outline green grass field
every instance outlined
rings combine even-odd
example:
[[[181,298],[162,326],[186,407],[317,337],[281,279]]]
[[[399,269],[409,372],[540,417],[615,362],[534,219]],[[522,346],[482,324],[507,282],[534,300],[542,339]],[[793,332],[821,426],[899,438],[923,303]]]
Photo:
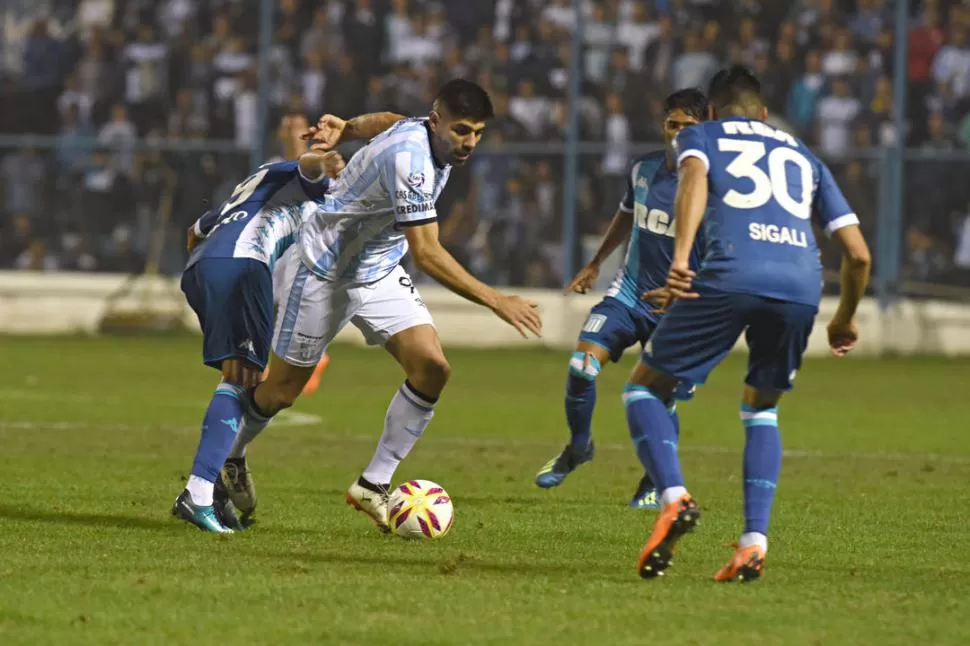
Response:
[[[799,388],[781,407],[781,423],[787,454],[778,493],[765,578],[753,585],[716,585],[710,580],[740,532],[740,448],[744,440],[735,404],[744,364],[733,358],[682,412],[684,467],[691,490],[705,511],[701,527],[683,542],[675,565],[663,579],[646,583],[635,575],[635,561],[654,514],[624,508],[641,471],[630,447],[619,394],[632,357],[601,378],[595,428],[600,453],[555,491],[540,491],[532,483],[533,474],[565,441],[562,400],[566,355],[558,352],[449,352],[455,374],[429,430],[397,475],[436,480],[448,489],[456,504],[456,526],[441,542],[408,542],[381,534],[344,504],[343,493],[369,459],[382,427],[386,404],[402,376],[381,351],[336,347],[322,388],[263,434],[249,453],[260,493],[259,523],[247,533],[224,537],[204,534],[169,517],[170,505],[182,487],[198,440],[197,426],[216,374],[198,365],[198,339],[1,339],[4,367],[0,387],[0,644],[347,644],[351,645],[580,644],[970,644],[970,526],[965,515],[970,505],[970,361],[927,360],[810,360],[799,375]]]

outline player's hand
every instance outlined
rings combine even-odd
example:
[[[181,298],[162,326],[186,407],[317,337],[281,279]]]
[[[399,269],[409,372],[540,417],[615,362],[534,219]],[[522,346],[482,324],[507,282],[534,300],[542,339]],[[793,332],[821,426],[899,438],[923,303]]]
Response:
[[[202,240],[196,233],[194,224],[188,228],[187,234],[187,238],[186,247],[187,252],[191,253],[193,250]]]
[[[687,263],[674,262],[669,269],[666,288],[669,290],[672,299],[693,300],[700,296],[692,290],[692,280],[697,274],[690,269]]]
[[[574,293],[581,294],[587,293],[593,286],[599,274],[599,266],[594,263],[590,263],[581,269],[566,288],[564,294]]]
[[[335,179],[344,168],[346,164],[345,161],[338,151],[328,151],[322,157],[322,162],[325,174],[329,177]],[[316,150],[315,146],[310,149]]]
[[[524,338],[528,338],[528,331],[537,337],[541,337],[542,322],[537,311],[538,303],[532,300],[513,295],[500,295],[498,301],[493,310],[497,316],[514,327]]]
[[[641,300],[649,304],[654,306],[655,309],[651,310],[651,313],[660,314],[664,314],[669,306],[673,301],[673,297],[670,291],[667,287],[661,287],[646,292],[641,295]]]
[[[320,118],[315,126],[309,128],[302,137],[305,140],[312,141],[314,150],[326,151],[331,150],[339,144],[348,122],[332,114],[325,114]]]
[[[858,341],[858,330],[856,325],[853,321],[843,322],[834,318],[827,327],[828,337],[831,352],[834,356],[841,357],[846,355],[854,348]]]

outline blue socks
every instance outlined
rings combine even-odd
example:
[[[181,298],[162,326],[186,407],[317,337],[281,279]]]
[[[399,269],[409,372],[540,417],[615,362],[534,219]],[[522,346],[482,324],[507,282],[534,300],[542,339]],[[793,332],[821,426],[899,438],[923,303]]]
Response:
[[[591,423],[596,401],[596,379],[602,367],[598,359],[591,354],[586,361],[586,353],[578,351],[573,353],[569,363],[569,372],[566,389],[565,406],[567,422],[571,433],[570,445],[574,450],[581,451],[585,450],[591,439]]]
[[[192,469],[192,475],[208,482],[214,482],[219,474],[236,436],[242,416],[242,406],[241,399],[244,395],[244,388],[224,382],[219,384],[210,402],[203,421],[201,437]]]
[[[684,486],[677,449],[678,445],[679,421],[675,410],[671,410],[650,391],[647,387],[628,383],[624,389],[623,397],[631,438],[634,442],[636,453],[660,493],[671,487],[680,487]]]
[[[780,434],[778,429],[777,408],[756,409],[747,405],[741,405],[741,417],[746,435],[743,472],[744,488],[745,533],[758,533],[766,536],[782,460],[782,450]]]

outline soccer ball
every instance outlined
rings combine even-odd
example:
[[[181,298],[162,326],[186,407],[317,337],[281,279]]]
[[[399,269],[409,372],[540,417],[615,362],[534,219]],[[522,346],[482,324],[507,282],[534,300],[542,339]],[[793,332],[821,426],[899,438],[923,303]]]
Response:
[[[451,527],[454,519],[454,509],[449,495],[439,484],[426,480],[410,480],[400,485],[391,493],[388,504],[389,512],[389,524],[393,532],[404,538],[425,539],[438,539],[447,534]]]

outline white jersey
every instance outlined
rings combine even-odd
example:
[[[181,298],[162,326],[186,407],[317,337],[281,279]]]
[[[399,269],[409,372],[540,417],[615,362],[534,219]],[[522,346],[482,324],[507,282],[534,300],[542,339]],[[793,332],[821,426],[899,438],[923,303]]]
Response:
[[[427,119],[408,119],[399,122],[373,139],[353,156],[338,178],[331,183],[328,195],[319,203],[306,205],[305,221],[299,235],[299,246],[303,263],[315,275],[324,280],[367,284],[375,282],[387,275],[398,265],[409,249],[402,227],[424,224],[437,220],[435,204],[449,177],[450,166],[439,166],[434,159],[431,148],[431,134]]]

